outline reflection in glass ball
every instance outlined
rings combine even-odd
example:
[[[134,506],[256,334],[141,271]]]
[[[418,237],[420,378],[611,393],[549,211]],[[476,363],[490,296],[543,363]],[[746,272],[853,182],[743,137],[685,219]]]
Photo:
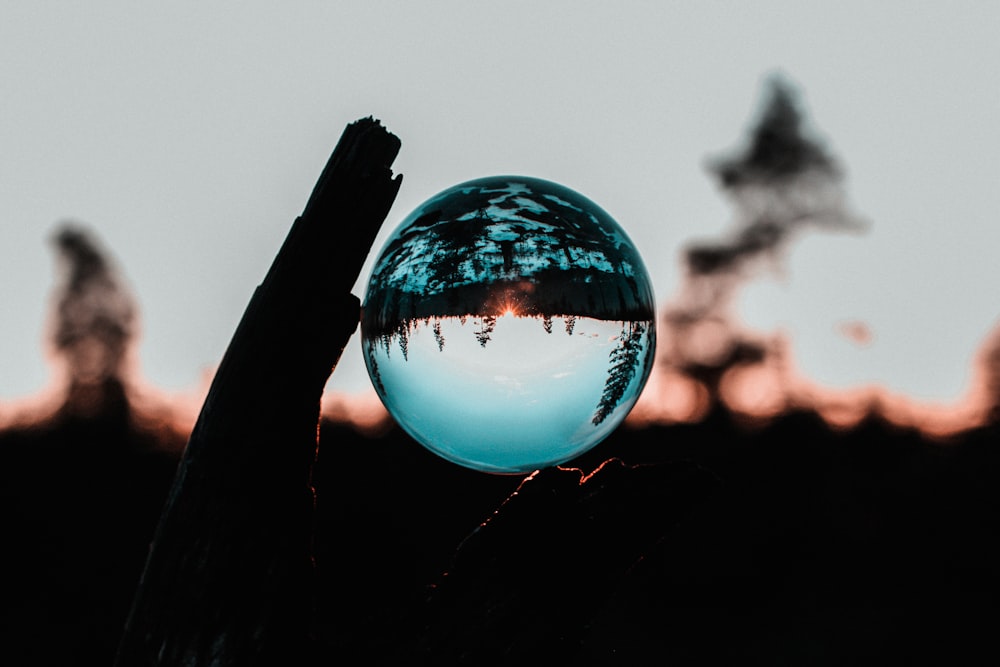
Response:
[[[655,307],[650,281],[641,258],[622,228],[595,203],[566,187],[537,178],[502,175],[461,183],[434,196],[405,218],[382,249],[370,276],[362,317],[362,345],[368,371],[381,400],[400,426],[421,444],[448,460],[478,470],[500,473],[521,473],[565,462],[596,445],[619,425],[637,400],[652,367],[655,343]]]

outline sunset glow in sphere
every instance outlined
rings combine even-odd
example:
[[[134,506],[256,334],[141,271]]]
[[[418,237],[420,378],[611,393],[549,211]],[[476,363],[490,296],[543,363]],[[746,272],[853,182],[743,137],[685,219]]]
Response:
[[[635,247],[619,224],[596,204],[573,190],[549,181],[521,176],[496,176],[461,183],[433,196],[405,218],[382,249],[369,279],[362,316],[362,347],[368,371],[379,397],[400,426],[422,445],[454,463],[492,473],[521,473],[565,462],[598,444],[622,422],[638,398],[652,367],[655,343],[655,304],[648,273]]]

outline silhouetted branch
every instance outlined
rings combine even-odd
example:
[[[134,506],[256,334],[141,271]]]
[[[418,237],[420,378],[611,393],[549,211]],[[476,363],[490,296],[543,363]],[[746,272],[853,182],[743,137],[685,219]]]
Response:
[[[295,222],[262,284],[258,287],[229,346],[189,440],[161,518],[119,650],[118,667],[142,665],[255,665],[300,664],[308,652],[312,602],[312,516],[314,502],[310,478],[316,452],[320,397],[328,377],[359,322],[359,299],[350,293],[376,235],[397,194],[401,176],[393,178],[390,167],[401,145],[398,139],[370,117],[347,126],[301,216]]]

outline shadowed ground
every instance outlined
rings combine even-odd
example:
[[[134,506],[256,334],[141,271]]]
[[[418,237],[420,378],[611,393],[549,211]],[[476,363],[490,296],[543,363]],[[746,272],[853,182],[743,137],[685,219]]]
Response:
[[[721,657],[759,664],[840,664],[851,657],[962,656],[986,640],[979,610],[990,610],[1000,592],[999,488],[1000,456],[992,428],[969,433],[946,447],[873,420],[848,433],[833,433],[811,414],[790,415],[757,432],[745,432],[720,411],[699,425],[620,430],[577,464],[587,472],[616,456],[582,484],[579,471],[550,469],[523,481],[523,476],[489,476],[439,460],[395,429],[379,439],[366,439],[344,426],[324,422],[320,455],[314,475],[318,493],[316,641],[318,656],[385,665],[424,659],[430,664],[523,664],[528,655],[556,656],[584,664],[629,664],[638,655],[660,654],[686,660]],[[175,460],[149,448],[151,438],[110,419],[66,422],[35,432],[4,432],[3,525],[7,527],[2,636],[8,655],[24,656],[26,665],[106,664],[110,662]],[[935,625],[934,633],[914,631],[945,614],[964,617],[962,626]]]

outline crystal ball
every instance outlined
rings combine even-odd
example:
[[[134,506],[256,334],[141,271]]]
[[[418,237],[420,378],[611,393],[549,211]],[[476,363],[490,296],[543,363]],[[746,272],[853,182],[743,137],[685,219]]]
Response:
[[[655,310],[651,282],[639,253],[621,226],[593,201],[560,184],[532,177],[496,176],[463,182],[434,195],[406,217],[384,245],[372,269],[364,300],[361,327],[363,353],[371,381],[387,410],[408,434],[433,452],[457,464],[491,473],[522,473],[563,463],[597,445],[625,419],[641,392],[654,362]]]

